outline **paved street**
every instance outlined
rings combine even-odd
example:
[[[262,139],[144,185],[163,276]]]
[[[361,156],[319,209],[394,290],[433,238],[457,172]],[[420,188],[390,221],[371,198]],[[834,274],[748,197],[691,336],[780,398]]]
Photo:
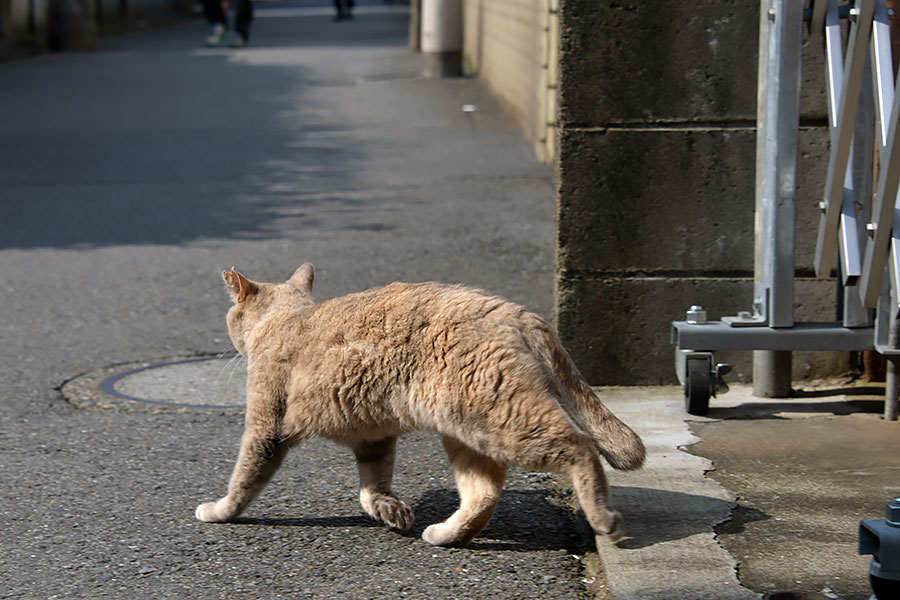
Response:
[[[204,24],[198,19],[169,27],[105,38],[95,53],[47,54],[0,64],[0,371],[0,552],[0,598],[574,598],[583,590],[580,556],[586,549],[562,494],[538,476],[515,472],[495,518],[481,539],[465,550],[433,548],[419,539],[423,527],[451,513],[456,496],[445,457],[433,435],[421,434],[400,441],[396,489],[415,509],[418,524],[406,535],[373,524],[358,507],[355,466],[348,452],[324,442],[309,443],[291,455],[277,478],[238,525],[209,525],[193,519],[193,507],[224,492],[241,431],[240,414],[230,410],[142,411],[82,410],[67,403],[58,390],[70,378],[112,365],[229,350],[223,315],[228,304],[219,273],[232,265],[261,280],[284,280],[304,260],[316,263],[318,296],[330,297],[399,279],[457,281],[492,289],[549,317],[552,295],[554,197],[551,167],[536,163],[524,139],[475,80],[431,81],[421,78],[423,62],[407,51],[405,7],[363,2],[353,23],[332,23],[329,2],[260,3],[249,49],[203,49]]]

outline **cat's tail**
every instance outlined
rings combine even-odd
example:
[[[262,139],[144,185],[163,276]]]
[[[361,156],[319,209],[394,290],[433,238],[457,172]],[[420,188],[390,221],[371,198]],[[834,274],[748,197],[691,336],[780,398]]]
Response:
[[[535,324],[530,329],[529,344],[555,376],[562,388],[560,392],[565,396],[563,406],[576,423],[591,433],[598,450],[613,468],[620,470],[634,470],[642,467],[646,456],[646,449],[639,436],[602,404],[600,400],[583,377],[556,334],[547,323],[535,316]]]

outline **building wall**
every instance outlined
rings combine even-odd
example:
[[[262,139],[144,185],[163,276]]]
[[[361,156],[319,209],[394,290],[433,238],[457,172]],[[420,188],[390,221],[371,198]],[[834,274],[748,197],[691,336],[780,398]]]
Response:
[[[5,40],[9,43],[24,44],[30,46],[42,46],[47,30],[48,4],[47,0],[0,0],[0,40]]]
[[[12,30],[11,17],[11,0],[0,0],[0,39],[9,38]]]
[[[168,20],[189,14],[190,4],[187,0],[0,0],[0,58],[16,55],[16,48],[64,50],[86,50],[93,47],[98,32],[132,27],[141,22],[152,22]]]
[[[711,320],[750,309],[753,294],[757,64],[760,4],[732,1],[601,3],[590,0],[561,0],[560,95],[557,215],[558,219],[557,328],[583,373],[594,384],[675,383],[670,321],[681,320],[691,304],[706,306]],[[814,206],[822,195],[828,155],[821,46],[805,39],[796,236],[796,320],[835,320],[834,281],[815,279],[812,266],[818,217]],[[847,366],[845,354],[794,354],[795,377],[825,373]],[[716,358],[735,364],[738,379],[750,378],[751,353],[723,354]]]
[[[141,22],[145,23],[164,22],[176,17],[190,14],[191,8],[191,0],[94,0],[97,4],[97,19],[102,29],[117,29],[123,27],[127,28]]]
[[[464,24],[464,68],[467,73],[476,74],[502,103],[533,145],[539,158],[549,163],[555,158],[556,72],[558,0],[464,0],[463,8]]]

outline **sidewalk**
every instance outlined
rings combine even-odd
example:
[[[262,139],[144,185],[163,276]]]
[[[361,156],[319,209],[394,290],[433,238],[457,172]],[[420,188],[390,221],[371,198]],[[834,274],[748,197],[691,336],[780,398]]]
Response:
[[[708,417],[692,417],[683,411],[683,399],[678,388],[617,388],[603,391],[601,398],[643,435],[651,453],[644,471],[613,475],[614,493],[634,536],[600,552],[615,599],[714,598],[754,598],[747,588],[763,594],[794,594],[778,598],[867,600],[871,595],[868,580],[869,557],[857,555],[859,519],[883,519],[885,504],[900,493],[897,457],[900,452],[900,424],[882,421],[883,387],[855,385],[836,380],[798,387],[797,397],[783,400],[754,398],[748,386],[737,386],[714,400]]]

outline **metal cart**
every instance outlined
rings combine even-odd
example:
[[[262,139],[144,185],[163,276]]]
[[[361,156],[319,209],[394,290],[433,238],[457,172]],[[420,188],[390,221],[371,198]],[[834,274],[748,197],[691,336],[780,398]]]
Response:
[[[889,358],[885,418],[896,419],[898,381],[896,327],[900,304],[900,202],[897,195],[900,188],[900,94],[895,90],[889,30],[889,13],[885,0],[858,0],[842,6],[835,0],[810,0],[808,9],[798,0],[773,0],[763,3],[759,56],[759,87],[756,202],[755,281],[751,310],[710,322],[700,306],[691,307],[685,320],[672,323],[676,373],[684,389],[686,410],[692,414],[705,414],[720,378],[729,368],[716,362],[714,352],[721,350],[756,350],[754,376],[790,380],[790,351],[801,350],[859,351],[876,350]],[[825,43],[827,95],[831,146],[815,256],[815,269],[818,277],[830,277],[836,269],[841,318],[833,323],[797,323],[794,319],[794,238],[800,75],[800,46],[804,28]],[[877,143],[880,166],[878,178],[873,190],[874,154]],[[846,36],[842,33],[842,19],[847,19]]]

